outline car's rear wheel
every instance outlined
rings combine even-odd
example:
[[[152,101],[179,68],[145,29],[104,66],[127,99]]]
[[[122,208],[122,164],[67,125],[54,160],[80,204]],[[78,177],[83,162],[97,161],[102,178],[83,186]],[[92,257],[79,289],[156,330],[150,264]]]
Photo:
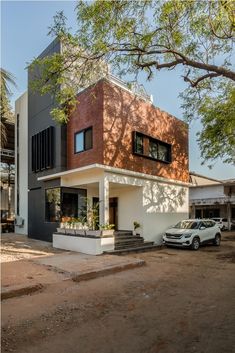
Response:
[[[213,244],[216,246],[220,246],[221,238],[220,234],[216,234],[214,239]]]
[[[191,249],[196,251],[197,250],[199,249],[200,245],[200,239],[197,237],[195,237],[195,239],[194,237],[191,245]]]

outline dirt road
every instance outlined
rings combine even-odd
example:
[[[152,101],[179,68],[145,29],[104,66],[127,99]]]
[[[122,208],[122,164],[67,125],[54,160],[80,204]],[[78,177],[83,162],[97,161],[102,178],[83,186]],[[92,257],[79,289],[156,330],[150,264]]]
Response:
[[[196,252],[187,250],[169,249],[141,254],[131,255],[145,260],[147,266],[84,282],[63,281],[49,285],[40,293],[22,297],[9,299],[2,302],[2,352],[33,353],[219,353],[231,353],[235,351],[235,233],[225,233],[221,247],[207,246]]]

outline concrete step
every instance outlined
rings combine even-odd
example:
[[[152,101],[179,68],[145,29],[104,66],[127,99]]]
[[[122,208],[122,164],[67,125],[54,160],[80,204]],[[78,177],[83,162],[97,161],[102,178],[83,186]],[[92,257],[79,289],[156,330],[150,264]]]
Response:
[[[136,247],[130,247],[126,249],[119,249],[112,251],[105,252],[106,254],[119,255],[126,255],[130,253],[146,252],[149,251],[161,250],[162,247],[153,243],[154,244],[147,244],[142,246]]]
[[[138,237],[140,238],[126,238],[116,239],[115,237],[115,243],[119,243],[130,242],[140,242],[144,241],[144,238],[142,237]]]
[[[131,243],[133,244],[129,244],[119,245],[115,246],[115,250],[120,249],[127,249],[131,248],[144,246],[144,243]]]

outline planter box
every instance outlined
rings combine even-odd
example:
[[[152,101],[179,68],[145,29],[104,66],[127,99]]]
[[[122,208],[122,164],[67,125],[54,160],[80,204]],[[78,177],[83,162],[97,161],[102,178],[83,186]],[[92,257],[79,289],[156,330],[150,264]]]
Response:
[[[86,234],[86,230],[75,229],[75,234],[78,235],[85,236]]]
[[[66,234],[76,235],[75,234],[75,229],[72,229],[66,228]]]
[[[101,238],[103,237],[96,238],[82,237],[76,236],[72,236],[60,234],[56,233],[58,234],[53,234],[53,247],[60,249],[72,251],[79,252],[92,255],[99,255],[103,253],[105,251],[113,251],[114,249],[114,237],[109,237]]]
[[[66,232],[65,228],[57,228],[57,232],[62,234],[66,234]]]
[[[100,237],[101,235],[101,230],[87,230],[86,233],[86,235],[91,236]]]
[[[114,234],[114,230],[102,230],[101,235],[104,236],[113,236]]]

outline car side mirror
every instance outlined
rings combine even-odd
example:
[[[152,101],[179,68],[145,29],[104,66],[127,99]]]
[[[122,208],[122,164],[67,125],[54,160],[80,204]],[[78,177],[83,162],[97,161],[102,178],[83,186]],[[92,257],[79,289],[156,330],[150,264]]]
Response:
[[[201,225],[200,230],[205,230],[207,228],[204,226],[202,226]]]

